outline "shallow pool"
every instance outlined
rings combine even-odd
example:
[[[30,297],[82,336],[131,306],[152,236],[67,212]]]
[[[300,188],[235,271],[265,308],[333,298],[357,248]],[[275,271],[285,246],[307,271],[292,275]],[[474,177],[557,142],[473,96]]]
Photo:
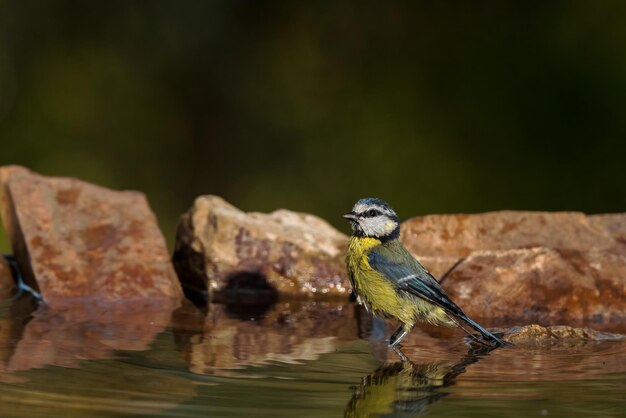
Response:
[[[60,312],[39,310],[33,315],[27,302],[0,304],[0,417],[119,417],[142,416],[200,417],[286,417],[387,416],[404,417],[424,415],[435,417],[626,417],[626,340],[585,341],[512,347],[488,352],[467,345],[461,332],[455,330],[415,329],[405,341],[402,351],[409,360],[403,360],[381,342],[386,332],[382,323],[373,321],[353,303],[280,302],[272,306],[211,305],[205,312],[189,305],[163,314],[157,304],[112,307],[92,305]]]

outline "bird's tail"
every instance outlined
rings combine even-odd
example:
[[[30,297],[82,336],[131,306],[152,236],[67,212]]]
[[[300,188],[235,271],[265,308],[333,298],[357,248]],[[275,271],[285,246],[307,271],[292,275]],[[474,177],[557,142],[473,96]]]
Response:
[[[487,342],[493,342],[501,346],[509,346],[513,344],[507,342],[488,331],[476,322],[472,320],[472,319],[465,315],[459,315],[459,318],[469,325],[475,330],[478,331]],[[468,332],[462,326],[461,328]]]

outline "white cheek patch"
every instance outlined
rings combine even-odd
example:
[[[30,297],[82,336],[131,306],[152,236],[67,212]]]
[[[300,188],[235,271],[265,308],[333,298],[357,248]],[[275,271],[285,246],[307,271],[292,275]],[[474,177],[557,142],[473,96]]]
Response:
[[[361,227],[367,236],[383,236],[387,235],[395,229],[395,223],[384,216],[379,216],[372,218],[366,218],[360,222]],[[388,226],[391,225],[391,228]]]

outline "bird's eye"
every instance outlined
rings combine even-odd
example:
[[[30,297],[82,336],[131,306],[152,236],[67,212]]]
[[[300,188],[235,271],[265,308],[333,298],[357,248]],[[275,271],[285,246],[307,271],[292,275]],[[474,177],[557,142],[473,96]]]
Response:
[[[371,209],[367,211],[366,214],[367,217],[374,217],[378,215],[378,211],[375,210],[375,209]]]

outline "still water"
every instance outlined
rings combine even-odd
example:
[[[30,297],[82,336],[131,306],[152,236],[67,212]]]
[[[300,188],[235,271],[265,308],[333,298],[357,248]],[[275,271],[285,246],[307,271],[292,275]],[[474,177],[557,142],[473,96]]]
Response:
[[[353,304],[280,302],[272,306],[239,306],[211,305],[205,312],[188,305],[171,312],[163,312],[156,303],[139,302],[133,307],[88,305],[55,312],[42,308],[33,313],[30,301],[0,302],[0,417],[359,417],[363,416],[408,417],[425,415],[438,417],[626,417],[626,340],[572,341],[556,344],[528,344],[488,352],[467,345],[458,330],[416,329],[404,342],[405,361],[379,341],[386,331]]]

